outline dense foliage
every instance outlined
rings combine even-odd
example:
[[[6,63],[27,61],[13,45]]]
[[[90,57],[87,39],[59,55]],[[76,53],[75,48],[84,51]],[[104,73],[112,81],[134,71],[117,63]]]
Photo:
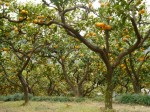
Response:
[[[97,93],[104,94],[105,98],[105,109],[112,109],[112,103],[113,91],[120,93],[125,93],[129,92],[140,93],[142,88],[150,88],[149,68],[150,68],[149,60],[150,26],[148,21],[150,13],[147,10],[146,4],[144,0],[123,0],[119,1],[113,0],[92,1],[86,0],[42,0],[41,4],[30,3],[24,4],[20,4],[15,0],[7,1],[9,0],[0,0],[0,80],[0,94],[6,95],[18,92],[24,92],[25,105],[29,100],[28,93],[35,95],[42,95],[57,96],[55,95],[82,97],[87,96],[91,97],[97,95]],[[97,8],[93,7],[95,3],[99,4]]]

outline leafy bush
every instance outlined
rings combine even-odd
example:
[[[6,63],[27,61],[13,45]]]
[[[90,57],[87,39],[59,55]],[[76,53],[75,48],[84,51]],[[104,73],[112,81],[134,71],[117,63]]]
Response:
[[[4,101],[6,98],[6,96],[0,96],[0,101]]]
[[[71,97],[57,96],[50,97],[48,96],[35,96],[30,100],[35,101],[44,101],[57,102],[80,102],[85,101],[86,98],[75,98]]]
[[[0,96],[0,101],[19,101],[24,99],[24,95],[20,93],[16,93],[12,95],[2,96]],[[29,94],[29,98],[30,100],[33,96],[34,95]]]
[[[68,97],[58,96],[60,97],[57,96],[55,97],[51,97],[51,101],[55,101],[58,102],[56,101],[61,102],[72,102],[73,100],[73,98],[72,97]]]
[[[87,98],[75,98],[74,101],[77,102],[83,102],[87,100]]]
[[[50,97],[44,96],[34,96],[34,98],[33,96],[31,100],[34,101],[49,101],[50,99]]]
[[[136,104],[146,105],[150,106],[150,96],[149,95],[135,94],[126,94],[122,95],[119,99],[118,97],[118,101],[121,103],[125,103]]]
[[[58,102],[82,102],[88,100],[88,99],[88,98],[82,97],[80,98],[71,97],[59,96],[34,96],[30,94],[29,95],[29,99],[33,101],[43,101]],[[0,96],[0,101],[19,101],[24,99],[24,94],[18,93],[15,94],[6,96]],[[89,100],[96,101],[102,101],[105,99],[101,97],[95,97],[93,98],[89,98],[89,99]]]
[[[98,96],[93,98],[92,97],[92,101],[96,101],[101,102],[99,101],[104,101],[104,97],[102,96]]]

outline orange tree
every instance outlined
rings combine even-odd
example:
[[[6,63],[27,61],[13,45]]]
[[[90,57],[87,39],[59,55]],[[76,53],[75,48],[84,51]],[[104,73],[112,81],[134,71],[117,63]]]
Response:
[[[88,48],[100,56],[100,59],[104,62],[106,71],[105,76],[106,81],[105,100],[105,109],[112,109],[112,94],[114,86],[112,82],[115,75],[114,71],[120,63],[123,58],[127,55],[131,53],[136,49],[140,48],[144,42],[148,40],[150,33],[149,26],[147,23],[148,14],[146,11],[145,4],[142,2],[123,0],[119,1],[111,0],[104,3],[100,2],[100,7],[94,10],[91,3],[90,5],[87,0],[79,0],[75,1],[63,0],[51,0],[48,2],[42,0],[45,5],[46,6],[42,5],[34,8],[37,10],[32,10],[30,17],[34,19],[34,23],[42,26],[46,26],[52,28],[59,28],[56,30],[60,30],[63,28],[65,32],[71,37],[78,39],[81,43],[85,44]],[[86,34],[90,32],[90,38],[84,38],[87,36],[81,33],[83,30]],[[10,20],[3,13],[0,18],[4,18]],[[17,18],[21,21],[23,21],[28,18],[21,18]],[[129,45],[125,42],[127,39],[130,43]],[[96,16],[90,16],[90,14],[94,14]],[[33,17],[37,15],[41,15],[36,17]],[[45,14],[43,18],[42,14]],[[94,36],[97,38],[92,38]]]
[[[29,100],[28,98],[28,94],[29,86],[23,75],[23,72],[31,62],[32,58],[34,53],[39,51],[43,45],[41,44],[44,43],[46,41],[43,37],[44,33],[43,35],[42,32],[39,32],[39,27],[36,25],[35,27],[33,21],[32,24],[29,20],[29,15],[31,18],[32,14],[32,13],[28,11],[28,8],[26,8],[31,6],[29,5],[26,6],[26,7],[18,5],[13,1],[9,2],[11,3],[5,2],[1,2],[1,11],[0,18],[2,21],[3,25],[1,29],[1,38],[0,40],[2,44],[2,52],[10,51],[8,56],[9,57],[5,56],[7,60],[5,60],[3,64],[1,61],[1,66],[4,73],[7,76],[13,72],[12,74],[18,78],[21,84],[24,93],[25,99],[25,103],[23,104],[27,104]],[[29,10],[34,10],[33,8]]]
[[[24,77],[26,77],[27,81],[29,84],[32,91],[34,95],[50,95],[48,96],[55,95],[67,95],[67,89],[66,91],[67,85],[63,79],[61,77],[61,71],[59,65],[55,62],[52,61],[51,58],[44,57],[40,55],[38,55],[42,52],[39,52],[39,54],[36,54],[34,55],[32,59],[33,59],[33,63],[29,65],[32,69],[32,70],[28,67],[25,71]],[[43,49],[40,51],[44,52],[46,52],[48,53],[47,49]],[[50,53],[52,52],[48,52]]]
[[[116,88],[119,93],[126,92],[126,93],[129,92],[140,93],[142,88],[148,88],[148,84],[150,84],[146,81],[149,80],[148,70],[149,66],[149,51],[145,44],[145,48],[143,48],[143,47],[139,49],[134,51],[134,52],[130,54],[123,60],[118,68],[115,73],[116,74],[115,77],[116,77],[115,80]],[[143,50],[146,49],[148,50]],[[124,90],[125,88],[125,92]]]
[[[52,20],[48,21],[47,20],[40,22],[35,22],[38,24],[42,26],[42,25],[49,26],[53,24],[57,24],[58,25],[64,29],[66,33],[72,37],[77,38],[80,42],[84,44],[90,49],[94,52],[98,54],[104,63],[107,70],[106,74],[105,75],[106,82],[105,99],[105,108],[107,109],[111,109],[112,107],[112,94],[114,86],[112,82],[112,80],[114,76],[114,71],[121,61],[125,56],[131,53],[135,50],[141,47],[144,42],[148,39],[150,34],[150,30],[148,24],[146,24],[146,18],[148,17],[148,13],[146,12],[146,8],[144,3],[131,0],[131,1],[126,0],[118,1],[113,0],[105,2],[106,3],[99,3],[101,4],[100,8],[96,9],[92,9],[91,5],[87,7],[88,3],[86,0],[79,1],[81,0],[76,1],[62,0],[50,0],[48,3],[44,0],[42,0],[46,7],[54,7],[47,10],[51,11],[49,10],[55,10],[56,15],[52,14],[49,14],[46,16]],[[87,39],[84,37],[86,36],[81,34],[81,30],[86,32],[91,31],[95,31],[97,35],[97,39],[95,41],[91,39]],[[88,14],[89,12],[93,13],[97,16],[94,18],[89,16]],[[130,45],[128,45],[124,42],[127,38],[130,43]],[[130,32],[122,35],[123,34],[123,30],[127,30]],[[121,47],[115,47],[115,44],[117,44]],[[133,36],[129,34],[132,32]]]
[[[96,60],[98,61],[92,59],[91,55],[95,55],[88,49],[87,49],[85,45],[82,45],[79,41],[74,39],[68,38],[68,36],[64,34],[62,34],[62,36],[60,31],[59,35],[62,39],[63,37],[63,42],[58,39],[58,41],[55,37],[55,43],[53,42],[54,45],[52,46],[55,48],[55,52],[54,53],[48,52],[43,52],[43,57],[49,57],[52,62],[57,65],[58,62],[59,64],[62,72],[63,73],[59,74],[62,80],[64,80],[70,88],[73,95],[77,97],[81,97],[89,94],[98,86],[98,82],[100,85],[100,81],[102,84],[104,81],[104,79],[102,75],[100,77],[100,68],[97,68],[97,63],[100,63],[100,60]],[[69,45],[67,44],[70,43]],[[101,81],[102,79],[102,83]]]
[[[19,84],[18,84],[16,79],[12,76],[10,77],[12,78],[8,78],[8,75],[4,66],[4,63],[6,63],[6,61],[10,61],[9,57],[10,51],[9,45],[4,42],[4,40],[9,33],[7,33],[11,30],[9,28],[5,27],[5,22],[3,18],[3,15],[6,9],[8,8],[9,4],[8,2],[4,2],[0,1],[0,11],[1,9],[0,18],[0,40],[1,44],[0,49],[0,60],[1,74],[1,78],[2,88],[1,88],[3,92],[1,93],[6,94],[10,93],[9,92],[11,93],[15,91],[14,89],[18,90],[16,89],[19,89],[16,87],[20,87]],[[15,87],[17,88],[14,88]]]
[[[145,80],[150,78],[148,76],[148,72],[149,64],[148,66],[149,60],[148,61],[149,57],[149,51],[144,53],[145,52],[136,51],[128,55],[128,58],[124,60],[124,64],[121,65],[124,66],[125,69],[127,74],[130,78],[131,82],[133,86],[134,93],[140,93],[142,88],[145,87],[146,89],[146,85],[145,85],[147,81]],[[140,49],[143,51],[142,49],[144,48]]]
[[[126,73],[123,67],[121,66],[123,65],[121,65],[117,67],[114,72],[115,74],[114,79],[113,77],[113,81],[115,92],[115,93],[124,94],[122,93],[127,93],[131,92],[132,88],[130,87],[131,83],[130,82],[130,78],[126,76]]]

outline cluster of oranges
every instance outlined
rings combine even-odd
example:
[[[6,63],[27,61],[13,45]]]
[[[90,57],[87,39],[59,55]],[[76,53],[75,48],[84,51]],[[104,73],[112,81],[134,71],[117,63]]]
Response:
[[[42,24],[44,21],[44,17],[45,19],[44,15],[39,15],[41,16],[37,16],[37,18],[33,20],[34,25],[35,24],[40,23]]]
[[[101,28],[103,30],[111,30],[112,28],[113,27],[102,22],[97,22],[96,24],[95,22],[95,26]]]
[[[139,60],[138,61],[142,62],[143,61],[145,60],[145,57],[141,57],[137,59]]]
[[[124,29],[123,33],[122,34],[123,38],[122,39],[123,41],[127,41],[130,37],[128,29]]]
[[[88,33],[85,37],[95,37],[96,35],[96,33],[92,32]]]
[[[22,16],[26,16],[28,13],[28,11],[26,10],[21,10],[20,12],[21,16],[19,17],[19,21],[21,21],[25,18]]]
[[[145,9],[141,9],[139,12],[139,14],[144,14],[145,13]]]
[[[7,48],[2,48],[2,51],[9,51],[9,49]]]
[[[0,5],[4,5],[5,3],[5,6],[8,6],[6,7],[10,6],[10,3],[6,2],[0,1]]]
[[[20,13],[24,15],[27,15],[28,13],[28,11],[26,10],[21,10],[21,12]]]
[[[125,64],[121,64],[120,66],[123,70],[124,69],[126,68]]]

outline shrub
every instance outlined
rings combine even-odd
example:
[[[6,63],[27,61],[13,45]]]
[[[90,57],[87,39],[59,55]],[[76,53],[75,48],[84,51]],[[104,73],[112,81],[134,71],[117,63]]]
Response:
[[[75,98],[74,101],[77,102],[83,102],[87,100],[87,98]]]
[[[86,98],[76,98],[72,97],[58,96],[52,96],[54,97],[46,96],[35,96],[30,100],[35,101],[44,101],[57,102],[81,102],[86,100]]]
[[[73,100],[74,99],[70,97],[66,97],[60,96],[59,97],[57,96],[55,97],[51,97],[51,101],[62,102],[72,102]]]
[[[93,98],[92,97],[92,101],[96,101],[101,102],[99,101],[104,101],[104,97],[102,96],[97,96]]]
[[[33,101],[43,101],[58,102],[83,102],[87,100],[89,99],[84,97],[78,98],[73,97],[59,96],[34,96],[30,94],[29,95],[29,99]],[[24,95],[20,93],[14,93],[16,94],[5,96],[0,96],[0,101],[19,101],[24,99]],[[103,101],[104,98],[102,97],[94,97],[96,98],[91,98],[88,100],[97,101]]]
[[[0,96],[0,100],[3,101],[19,101],[24,99],[24,95],[21,93],[16,93],[12,95],[2,96]],[[33,96],[34,95],[29,94],[29,98],[30,100]]]
[[[0,96],[0,101],[4,101],[6,98],[6,96]]]
[[[149,95],[135,94],[125,94],[121,96],[120,95],[120,99],[119,97],[118,100],[120,103],[124,103],[137,104],[145,105],[150,106],[150,96]]]

